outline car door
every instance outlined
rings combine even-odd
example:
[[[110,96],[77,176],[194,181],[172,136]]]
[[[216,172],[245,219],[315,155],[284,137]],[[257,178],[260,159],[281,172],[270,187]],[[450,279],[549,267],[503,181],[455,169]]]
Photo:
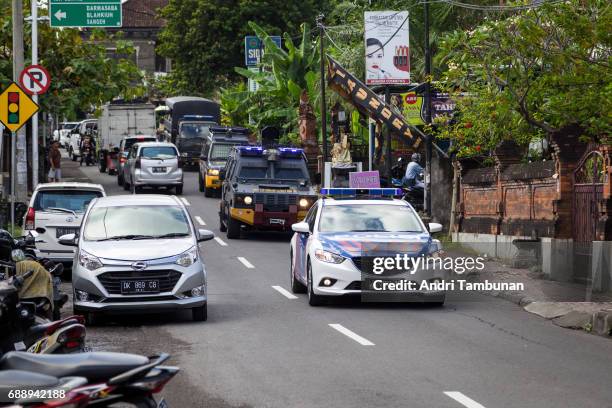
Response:
[[[313,238],[313,234],[314,230],[316,217],[318,209],[318,204],[316,204],[311,207],[304,220],[304,222],[309,224],[310,233],[297,233],[296,239],[295,268],[296,276],[301,282],[306,282],[306,274],[307,256],[310,242]]]
[[[130,183],[131,181],[131,170],[132,168],[135,155],[135,151],[138,149],[137,145],[133,145],[130,149],[128,155],[126,163],[125,163],[123,171],[124,171],[124,179]]]

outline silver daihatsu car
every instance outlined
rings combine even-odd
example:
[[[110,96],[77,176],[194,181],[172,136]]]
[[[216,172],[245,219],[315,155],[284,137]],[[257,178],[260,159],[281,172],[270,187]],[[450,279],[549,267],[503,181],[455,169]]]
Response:
[[[72,281],[74,292],[74,313],[84,315],[91,322],[96,313],[132,313],[182,309],[191,308],[194,320],[203,321],[207,319],[207,302],[206,271],[198,243],[214,238],[213,232],[206,230],[196,230],[183,204],[175,196],[155,195],[124,195],[94,199],[86,212],[79,233],[63,235],[59,240],[62,245],[77,246],[72,272]]]
[[[141,142],[133,145],[128,154],[127,160],[123,166],[123,186],[125,190],[131,190],[134,194],[139,193],[144,187],[164,187],[167,189],[174,188],[177,195],[182,194],[183,188],[183,172],[179,159],[179,153],[175,145],[171,143],[159,142]]]

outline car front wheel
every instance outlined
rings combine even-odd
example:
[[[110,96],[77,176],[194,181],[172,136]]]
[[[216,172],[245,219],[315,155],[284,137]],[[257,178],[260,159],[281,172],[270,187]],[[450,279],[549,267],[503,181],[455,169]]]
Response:
[[[319,295],[315,294],[313,290],[313,284],[312,269],[311,264],[309,259],[307,265],[307,289],[309,305],[312,306],[320,306],[324,304],[324,297]]]
[[[306,287],[300,282],[296,279],[293,264],[294,261],[293,254],[291,251],[290,258],[290,277],[291,289],[293,293],[305,293],[306,291]]]
[[[194,321],[206,321],[207,319],[207,304],[205,303],[204,305],[200,307],[192,308],[192,317]]]

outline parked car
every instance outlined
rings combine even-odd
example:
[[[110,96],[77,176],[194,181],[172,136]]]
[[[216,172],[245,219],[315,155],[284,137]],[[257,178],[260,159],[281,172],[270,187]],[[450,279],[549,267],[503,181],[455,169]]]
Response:
[[[97,131],[98,119],[88,119],[82,121],[71,131],[68,152],[70,158],[75,161],[79,158],[81,154],[80,149],[80,143],[83,137],[87,135],[91,136],[95,138]]]
[[[70,133],[80,122],[64,122],[60,124],[59,129],[54,130],[53,135],[53,141],[59,141],[62,147],[67,147],[69,143],[70,137]]]
[[[139,193],[144,187],[163,187],[167,189],[174,188],[177,195],[182,194],[183,188],[183,171],[179,162],[179,154],[175,145],[171,143],[159,142],[144,142],[134,144],[131,148],[123,168],[123,174],[124,182],[123,186],[125,190],[131,190],[134,194]]]
[[[184,205],[177,197],[160,195],[124,195],[94,199],[86,213],[79,236],[73,233],[62,236],[59,241],[64,245],[77,247],[71,276],[74,292],[74,312],[85,316],[91,321],[95,313],[136,313],[157,312],[163,310],[192,309],[193,320],[204,321],[207,317],[207,290],[206,269],[197,243],[215,238],[209,230],[196,230]]]
[[[37,256],[48,258],[54,261],[58,261],[67,263],[72,262],[74,251],[58,243],[58,238],[64,234],[75,233],[79,230],[83,216],[90,202],[95,198],[105,196],[104,188],[98,184],[66,182],[60,183],[44,183],[37,186],[32,195],[23,225],[23,230],[37,230],[39,234],[37,239],[36,250]]]
[[[119,147],[117,166],[117,179],[118,185],[122,186],[124,181],[123,170],[124,165],[127,160],[127,157],[131,148],[135,143],[146,142],[154,142],[158,139],[154,136],[137,135],[133,136],[127,136],[120,140]]]

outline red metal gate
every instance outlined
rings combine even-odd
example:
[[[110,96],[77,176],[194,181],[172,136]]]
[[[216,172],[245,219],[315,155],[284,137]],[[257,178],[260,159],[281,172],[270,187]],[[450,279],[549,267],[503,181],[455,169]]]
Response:
[[[598,150],[592,150],[583,157],[573,175],[573,228],[574,250],[574,278],[579,281],[588,281],[590,275],[592,251],[592,242],[596,237],[596,230],[599,217],[599,203],[603,196],[604,168],[604,157]]]

